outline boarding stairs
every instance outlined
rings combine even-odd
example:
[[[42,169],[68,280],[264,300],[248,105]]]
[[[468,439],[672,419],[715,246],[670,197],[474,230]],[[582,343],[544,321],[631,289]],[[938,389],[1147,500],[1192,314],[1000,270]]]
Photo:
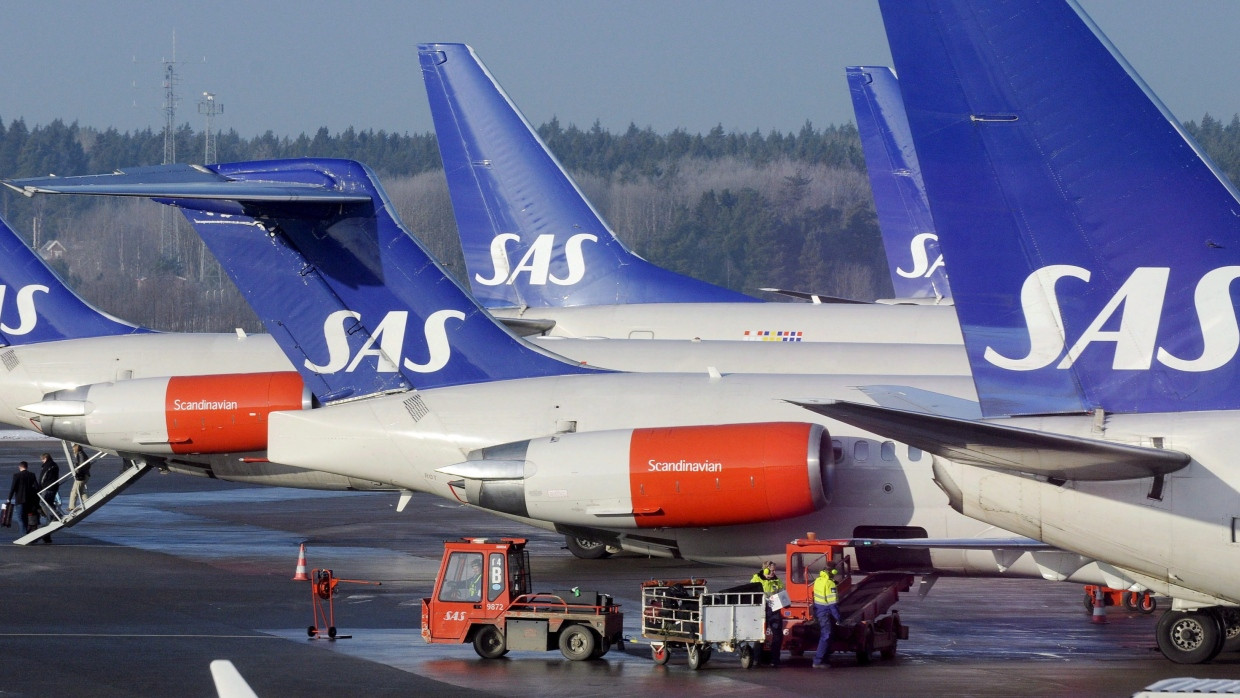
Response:
[[[93,490],[85,496],[77,509],[65,513],[54,501],[49,503],[44,494],[55,487],[50,485],[39,492],[40,501],[47,523],[15,540],[15,545],[28,545],[62,529],[71,527],[85,518],[105,504],[148,472],[154,468],[148,462],[122,457],[122,467],[118,475],[101,487]],[[66,473],[56,482],[56,487],[67,480],[72,484],[76,469],[69,448],[68,442],[64,442]],[[82,465],[93,463],[103,456],[105,452],[99,451],[90,456]]]

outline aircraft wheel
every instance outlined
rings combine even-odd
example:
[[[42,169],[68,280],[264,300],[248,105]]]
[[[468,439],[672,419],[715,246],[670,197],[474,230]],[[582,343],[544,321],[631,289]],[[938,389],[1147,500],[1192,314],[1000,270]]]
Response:
[[[486,625],[478,629],[474,637],[473,644],[476,654],[485,659],[495,659],[503,656],[508,652],[503,632],[496,625]]]
[[[666,665],[670,660],[670,649],[665,645],[651,645],[652,659],[657,665]]]
[[[596,640],[594,633],[590,628],[580,625],[570,625],[561,631],[559,639],[559,647],[563,655],[569,660],[578,661],[589,659],[595,650]]]
[[[1221,649],[1224,639],[1222,624],[1218,616],[1206,608],[1193,611],[1166,611],[1160,619],[1156,629],[1157,643],[1164,656],[1175,663],[1186,664],[1196,664],[1210,661]]]
[[[606,545],[590,538],[566,535],[566,548],[576,557],[582,559],[600,559],[609,557],[611,553],[608,550]]]
[[[1240,650],[1240,609],[1234,608],[1218,608],[1217,611],[1220,618],[1224,633],[1224,641],[1220,652],[1234,652]]]

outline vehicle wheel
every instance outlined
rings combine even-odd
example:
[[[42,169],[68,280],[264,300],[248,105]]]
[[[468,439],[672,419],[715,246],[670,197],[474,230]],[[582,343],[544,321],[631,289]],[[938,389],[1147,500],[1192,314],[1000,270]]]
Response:
[[[607,638],[601,637],[596,645],[595,649],[591,656],[592,659],[597,659],[602,657],[608,653],[611,648],[611,641]]]
[[[316,637],[318,633],[317,626],[308,626],[307,632],[309,637],[312,638]]]
[[[485,659],[494,659],[504,656],[507,652],[505,636],[497,625],[485,625],[478,629],[474,637],[473,644],[476,654]]]
[[[713,655],[713,649],[708,645],[703,645],[700,652],[701,656],[699,666],[703,666],[709,662]]]
[[[1123,596],[1123,606],[1127,609],[1133,611],[1137,611],[1140,604],[1141,596],[1139,592],[1131,592],[1125,592]]]
[[[597,642],[594,632],[590,628],[580,625],[570,625],[561,630],[559,641],[559,647],[563,655],[569,660],[578,661],[589,659],[595,650]]]
[[[582,559],[600,559],[609,557],[611,553],[607,549],[606,545],[598,541],[589,538],[566,535],[566,548],[576,557]]]
[[[687,663],[690,670],[698,670],[704,664],[702,647],[696,644],[689,644],[687,647]]]
[[[1164,656],[1175,663],[1186,664],[1195,664],[1207,662],[1216,655],[1221,648],[1224,636],[1219,618],[1208,610],[1201,609],[1194,611],[1166,611],[1160,619],[1156,629],[1157,643]]]
[[[670,659],[670,651],[666,645],[651,645],[652,660],[658,665],[666,665]]]
[[[1094,598],[1092,594],[1086,593],[1084,595],[1084,607],[1087,613],[1092,613],[1094,605]]]
[[[858,641],[858,645],[856,651],[856,656],[857,660],[860,665],[869,665],[874,643],[872,629],[867,626],[861,630],[861,636]]]
[[[328,634],[329,638],[334,639],[337,635],[337,630],[335,626],[328,627]]]
[[[1152,614],[1157,607],[1157,603],[1152,593],[1148,592],[1145,592],[1140,599],[1137,610],[1144,614]]]
[[[893,640],[892,644],[888,647],[885,648],[880,651],[880,657],[885,660],[889,660],[894,659],[897,653],[897,641]]]
[[[743,669],[750,669],[757,663],[754,661],[755,653],[753,646],[748,643],[745,643],[740,646],[739,651],[740,664]]]

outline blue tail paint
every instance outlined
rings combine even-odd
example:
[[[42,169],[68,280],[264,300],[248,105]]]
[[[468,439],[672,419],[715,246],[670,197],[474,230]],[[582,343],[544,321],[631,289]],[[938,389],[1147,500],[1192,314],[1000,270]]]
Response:
[[[757,299],[665,270],[635,255],[619,241],[468,45],[462,44],[420,44],[419,55],[469,277],[475,297],[486,307],[524,306],[541,307],[676,302],[743,302]]]
[[[1240,203],[1233,188],[1079,8],[1058,0],[882,0],[881,6],[941,245],[952,270],[952,288],[985,415],[1079,412],[1099,408],[1116,413],[1237,409],[1240,405],[1240,340],[1232,281],[1240,275]]]
[[[121,321],[93,307],[73,292],[20,237],[4,221],[0,219],[0,337],[6,345],[21,345],[62,340],[150,332],[150,330]]]
[[[14,182],[32,191],[143,196],[179,206],[322,403],[387,392],[508,379],[593,371],[527,345],[494,321],[401,225],[374,174],[366,166],[348,160],[306,159],[217,164],[202,168],[140,168],[128,174]]]
[[[847,67],[846,72],[894,291],[897,298],[951,298],[951,292],[925,190],[897,79],[888,67]]]

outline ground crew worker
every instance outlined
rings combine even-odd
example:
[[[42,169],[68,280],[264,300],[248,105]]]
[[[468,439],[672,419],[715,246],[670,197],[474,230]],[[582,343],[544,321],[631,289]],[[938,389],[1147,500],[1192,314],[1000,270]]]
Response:
[[[766,625],[771,634],[771,667],[781,667],[781,657],[783,638],[783,620],[781,608],[772,608],[772,597],[785,589],[784,585],[775,572],[775,562],[768,561],[763,563],[762,569],[752,577],[751,582],[761,584],[766,601],[765,605],[766,613]]]
[[[482,564],[480,559],[475,559],[470,561],[470,569],[467,588],[467,595],[469,600],[481,600],[482,594]]]
[[[832,632],[835,624],[840,622],[836,577],[839,571],[832,567],[820,572],[813,585],[813,600],[812,609],[820,630],[820,638],[813,661],[813,668],[830,668],[826,661]]]

